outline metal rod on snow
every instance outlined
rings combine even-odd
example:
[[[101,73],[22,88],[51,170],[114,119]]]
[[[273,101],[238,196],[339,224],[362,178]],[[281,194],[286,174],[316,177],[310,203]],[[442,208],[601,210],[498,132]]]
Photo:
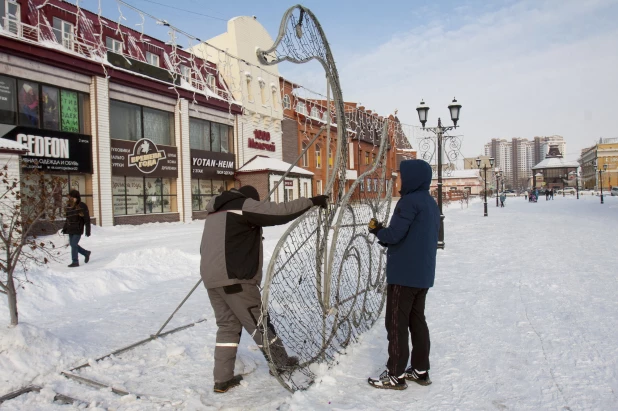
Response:
[[[158,337],[173,317],[184,304],[202,282],[202,278],[200,278],[200,279],[195,285],[170,316],[154,336],[154,337]]]

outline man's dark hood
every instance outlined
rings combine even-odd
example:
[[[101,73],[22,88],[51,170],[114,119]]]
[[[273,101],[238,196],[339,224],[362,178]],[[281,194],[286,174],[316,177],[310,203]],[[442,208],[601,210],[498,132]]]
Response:
[[[219,195],[212,198],[207,207],[207,211],[211,213],[220,211],[231,210],[241,210],[244,203],[247,198],[244,194],[239,191],[235,189],[232,189],[228,191],[224,191]]]
[[[400,192],[402,196],[415,191],[424,190],[429,190],[432,178],[432,168],[425,160],[406,160],[401,162],[400,167],[402,186]]]

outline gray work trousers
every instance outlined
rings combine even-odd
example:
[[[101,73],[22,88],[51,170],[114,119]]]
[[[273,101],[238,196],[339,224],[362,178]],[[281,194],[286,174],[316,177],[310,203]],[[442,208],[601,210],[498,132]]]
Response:
[[[237,350],[243,328],[252,336],[258,347],[262,348],[263,342],[263,331],[261,326],[257,330],[261,312],[261,295],[257,286],[249,284],[239,284],[232,286],[206,289],[215,315],[217,327],[215,354],[214,377],[214,382],[224,382],[233,378]],[[287,352],[278,338],[273,327],[268,323],[267,329],[270,352],[276,365],[285,365],[289,358]]]

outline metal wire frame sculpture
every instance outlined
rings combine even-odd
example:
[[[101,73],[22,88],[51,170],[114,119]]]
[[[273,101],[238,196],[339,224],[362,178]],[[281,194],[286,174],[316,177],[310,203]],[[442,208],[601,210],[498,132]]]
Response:
[[[331,195],[332,205],[326,210],[316,208],[297,219],[287,230],[275,248],[266,273],[262,298],[261,327],[275,327],[278,338],[268,341],[268,333],[264,333],[263,347],[272,372],[284,387],[291,391],[307,388],[314,381],[317,365],[322,364],[332,365],[349,344],[373,325],[381,313],[385,300],[385,253],[374,237],[367,234],[366,225],[373,216],[383,222],[389,215],[392,191],[391,176],[386,176],[386,159],[390,129],[388,120],[382,122],[378,151],[375,163],[355,180],[346,192],[346,170],[349,136],[356,133],[348,129],[338,74],[326,37],[317,19],[310,10],[298,4],[285,12],[278,36],[270,50],[256,50],[261,64],[272,65],[285,61],[301,64],[314,59],[322,64],[333,93],[337,132],[336,153],[332,174],[328,178],[325,193]],[[281,344],[292,355],[299,357],[298,365],[282,372],[281,365],[272,360],[271,353],[281,349]],[[365,181],[373,182],[373,191],[359,189]]]

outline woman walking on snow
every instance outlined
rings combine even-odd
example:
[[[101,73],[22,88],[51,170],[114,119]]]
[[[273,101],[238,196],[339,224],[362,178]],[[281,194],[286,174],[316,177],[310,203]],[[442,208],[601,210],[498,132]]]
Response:
[[[72,263],[68,267],[72,268],[79,266],[78,254],[82,254],[85,258],[84,262],[88,263],[90,258],[91,252],[78,245],[85,228],[86,237],[91,236],[91,226],[89,212],[87,205],[81,201],[80,191],[74,190],[69,191],[69,200],[66,212],[66,218],[62,233],[69,235],[69,244],[71,248]]]
[[[500,207],[504,207],[504,203],[506,199],[506,196],[503,192],[500,196]]]

